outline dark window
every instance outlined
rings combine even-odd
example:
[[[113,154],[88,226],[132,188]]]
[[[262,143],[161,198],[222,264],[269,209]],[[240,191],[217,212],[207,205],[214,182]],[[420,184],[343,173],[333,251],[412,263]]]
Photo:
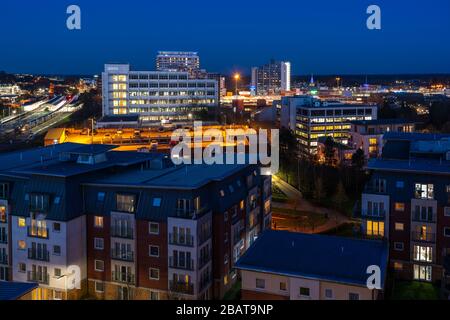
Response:
[[[302,287],[300,287],[300,294],[301,296],[305,296],[309,297],[310,295],[310,288]]]

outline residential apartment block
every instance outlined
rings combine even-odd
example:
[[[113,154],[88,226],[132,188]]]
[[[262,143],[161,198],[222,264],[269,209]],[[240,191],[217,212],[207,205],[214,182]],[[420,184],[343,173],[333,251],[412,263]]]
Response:
[[[372,170],[372,176],[362,195],[361,206],[361,213],[363,220],[362,228],[365,235],[372,238],[387,238],[390,245],[390,268],[398,278],[434,282],[442,279],[444,261],[450,254],[450,135],[444,135],[390,132],[385,134],[383,138],[385,142],[381,158],[369,160],[368,169]]]
[[[142,122],[157,122],[163,120],[191,120],[197,111],[215,112],[215,108],[219,106],[219,90],[217,80],[204,78],[192,79],[187,72],[155,71],[132,71],[129,64],[106,64],[102,77],[103,116],[113,115],[138,114]]]
[[[2,155],[0,160],[4,165],[0,172],[0,185],[7,191],[3,196],[8,212],[7,226],[11,231],[8,243],[10,257],[8,267],[12,269],[10,280],[40,284],[34,294],[34,299],[75,299],[88,296],[104,299],[201,299],[221,298],[235,281],[234,264],[264,229],[271,227],[271,177],[261,176],[258,165],[188,165],[174,166],[168,157],[161,154],[113,151],[114,146],[100,145],[82,145],[66,143]]]
[[[387,243],[380,241],[363,240],[340,237],[269,230],[265,232],[237,263],[236,268],[241,271],[242,283],[242,299],[247,300],[375,300],[381,298],[385,282],[388,257]],[[375,267],[379,268],[379,289],[368,289],[367,280],[372,272],[368,272],[369,267]]]
[[[362,149],[366,158],[367,159],[380,157],[382,152],[383,142],[383,137],[384,133],[393,132],[414,132],[416,124],[415,122],[404,119],[380,119],[376,120],[365,120],[353,121],[351,122],[350,137],[348,145],[355,150]]]
[[[281,127],[287,128],[295,132],[301,151],[308,155],[316,153],[318,144],[318,138],[325,136],[331,136],[337,142],[347,144],[350,137],[351,121],[360,120],[370,120],[377,119],[377,105],[354,104],[344,103],[337,101],[329,101],[321,100],[312,96],[304,96],[282,97],[280,123]]]

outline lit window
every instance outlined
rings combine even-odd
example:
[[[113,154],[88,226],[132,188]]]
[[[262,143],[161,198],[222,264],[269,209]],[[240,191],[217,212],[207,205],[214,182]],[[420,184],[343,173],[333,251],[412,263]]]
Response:
[[[395,223],[395,230],[398,231],[403,231],[404,229],[404,224],[402,223]]]
[[[220,193],[221,197],[224,197],[225,195],[224,191],[222,190],[220,190]]]
[[[124,212],[128,212],[133,213],[135,209],[135,197],[136,196],[132,195],[116,194],[116,209],[119,211]]]
[[[26,248],[26,242],[23,240],[19,240],[18,242],[18,246],[19,250],[25,250]]]
[[[244,200],[241,200],[240,203],[240,209],[243,210],[244,208]]]
[[[416,183],[415,186],[415,198],[418,199],[434,199],[434,185],[432,184],[422,184]]]
[[[366,225],[366,234],[369,236],[374,236],[379,237],[377,236],[383,237],[384,235],[384,222],[382,221],[375,221],[367,220]]]
[[[161,198],[153,198],[153,207],[160,207],[161,203]]]
[[[432,279],[432,266],[414,265],[414,279],[417,280],[431,281]]]
[[[225,275],[223,279],[223,282],[225,286],[228,284],[228,275]]]
[[[394,205],[395,211],[404,212],[405,208],[405,204],[404,203],[396,202]]]
[[[26,219],[22,217],[19,217],[18,220],[18,227],[26,227]]]
[[[394,269],[398,271],[403,270],[403,264],[400,262],[394,262]]]
[[[2,223],[6,222],[6,207],[4,206],[0,206],[0,222],[4,222]]]
[[[94,219],[94,227],[99,228],[103,228],[104,222],[104,218],[101,216],[95,216]]]
[[[416,246],[415,244],[414,249],[414,260],[417,261],[428,262],[432,262],[433,258],[433,252],[432,247],[422,246]]]

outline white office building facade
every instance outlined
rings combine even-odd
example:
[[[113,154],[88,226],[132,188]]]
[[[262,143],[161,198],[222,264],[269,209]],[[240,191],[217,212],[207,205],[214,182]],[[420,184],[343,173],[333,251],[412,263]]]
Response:
[[[141,121],[182,120],[188,120],[195,117],[195,113],[203,111],[214,112],[219,103],[219,92],[217,79],[190,79],[188,72],[154,71],[132,71],[129,64],[106,64],[102,77],[103,115],[114,115],[135,114],[139,115]]]

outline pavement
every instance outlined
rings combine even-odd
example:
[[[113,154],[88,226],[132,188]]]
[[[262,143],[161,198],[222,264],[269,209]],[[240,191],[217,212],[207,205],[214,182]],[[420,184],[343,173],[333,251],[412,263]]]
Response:
[[[278,219],[287,219],[286,215],[281,214],[277,215],[276,208],[294,209],[295,210],[328,215],[329,218],[326,223],[313,228],[304,226],[296,228],[290,231],[309,233],[322,233],[336,228],[351,221],[348,217],[337,210],[318,206],[304,199],[303,198],[301,192],[283,180],[276,176],[272,176],[272,182],[289,198],[288,202],[272,202],[273,212],[272,216],[275,221]]]

